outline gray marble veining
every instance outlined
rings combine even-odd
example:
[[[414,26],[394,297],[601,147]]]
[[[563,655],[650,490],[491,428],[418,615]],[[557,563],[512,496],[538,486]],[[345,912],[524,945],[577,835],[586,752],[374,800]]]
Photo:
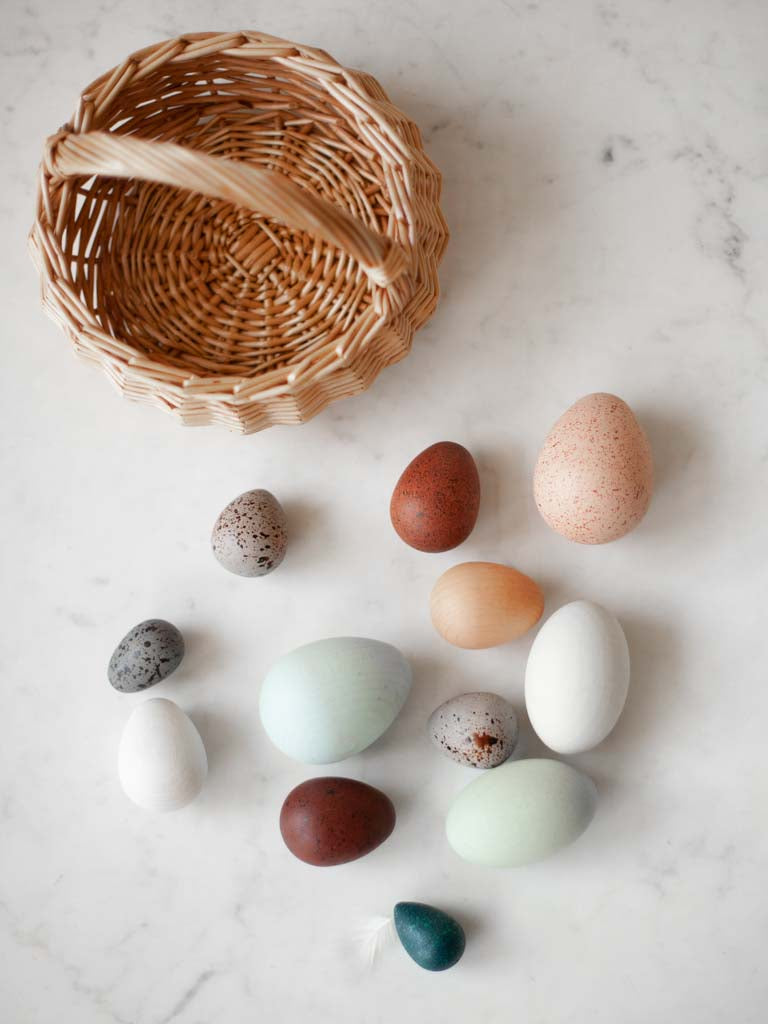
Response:
[[[768,994],[764,962],[768,689],[762,656],[766,555],[768,306],[766,5],[760,0],[620,0],[343,3],[338,0],[247,6],[228,0],[9,1],[3,10],[0,118],[3,330],[1,512],[4,525],[2,665],[3,733],[0,748],[0,1018],[4,1024],[217,1024],[259,1019],[366,1024],[468,1019],[535,1024],[764,1023]],[[39,308],[38,283],[24,251],[43,139],[73,114],[79,89],[134,50],[175,33],[245,25],[318,45],[375,75],[421,128],[444,178],[443,208],[453,235],[441,269],[442,304],[405,361],[383,373],[369,393],[330,408],[311,424],[247,438],[175,427],[160,412],[124,402],[81,362]],[[431,709],[461,692],[489,689],[520,707],[528,639],[483,653],[447,650],[428,624],[427,594],[456,554],[424,556],[405,548],[388,523],[388,496],[411,454],[447,436],[470,448],[480,468],[483,499],[478,524],[461,557],[508,561],[542,582],[549,611],[580,596],[605,604],[623,623],[633,659],[629,701],[618,727],[599,749],[572,759],[599,785],[599,813],[581,843],[543,866],[500,875],[460,863],[444,841],[444,813],[473,772],[435,756],[424,730]],[[299,644],[339,634],[376,636],[407,651],[415,669],[413,698],[389,734],[342,772],[384,788],[396,802],[399,827],[376,857],[319,876],[286,854],[276,826],[280,803],[306,773],[270,747],[257,722],[258,687],[270,663]],[[658,489],[642,527],[622,541],[589,551],[553,536],[538,516],[529,491],[532,466],[548,427],[577,397],[601,389],[627,399],[649,434],[656,461]],[[194,715],[209,754],[210,778],[196,803],[165,820],[148,817],[125,801],[116,779],[116,745],[134,697],[116,694],[104,682],[105,654],[126,626],[158,610],[185,625],[185,669],[164,682],[165,693]],[[448,909],[468,930],[467,956],[446,978],[426,979],[395,947],[368,973],[360,968],[354,936],[359,921],[389,911],[397,900],[421,900]],[[278,572],[254,585],[223,572],[210,555],[209,529],[230,497],[268,481],[290,514],[292,551]],[[521,743],[538,752],[522,721]]]

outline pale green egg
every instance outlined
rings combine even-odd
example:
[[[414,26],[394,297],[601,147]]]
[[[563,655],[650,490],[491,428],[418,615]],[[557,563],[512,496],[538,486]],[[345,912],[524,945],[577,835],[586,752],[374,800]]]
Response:
[[[325,639],[297,648],[279,660],[266,675],[260,694],[260,714],[263,725],[272,742],[287,755],[303,763],[322,764],[338,762],[365,749],[389,728],[405,702],[411,687],[411,669],[403,656],[394,646],[375,640],[363,638],[338,637]]]
[[[485,773],[465,788],[454,801],[447,816],[446,829],[448,841],[457,854],[467,861],[481,865],[499,867],[522,866],[548,857],[580,836],[592,820],[596,805],[596,789],[591,779],[567,764],[548,759],[532,759],[504,764]]]

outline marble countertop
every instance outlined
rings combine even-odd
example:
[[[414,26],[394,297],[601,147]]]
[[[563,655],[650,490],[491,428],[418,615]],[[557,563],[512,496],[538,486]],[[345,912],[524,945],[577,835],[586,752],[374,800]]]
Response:
[[[4,10],[2,89],[2,517],[4,543],[0,776],[0,1018],[7,1024],[213,1024],[268,1020],[364,1024],[471,1020],[536,1024],[758,1024],[766,1019],[767,691],[765,666],[768,305],[766,9],[762,1],[526,2],[519,0],[254,3],[147,0],[10,0]],[[429,152],[444,174],[444,211],[453,235],[442,268],[443,302],[406,361],[384,373],[369,393],[330,408],[309,425],[242,438],[211,429],[183,429],[160,412],[121,400],[98,373],[81,364],[38,306],[38,284],[24,248],[42,139],[70,116],[81,87],[136,48],[183,31],[251,27],[315,44],[374,74],[422,128]],[[474,774],[438,756],[424,737],[425,718],[441,700],[468,689],[494,689],[520,705],[528,639],[483,653],[450,649],[431,628],[426,601],[434,579],[451,563],[472,558],[507,561],[543,583],[549,612],[577,596],[599,600],[624,622],[633,659],[630,701],[616,730],[596,751],[570,759],[597,780],[598,817],[580,842],[551,860],[524,870],[488,871],[460,862],[443,839],[445,809]],[[288,789],[312,773],[271,748],[256,716],[260,679],[277,656],[302,642],[333,634],[367,634],[398,644],[415,666],[415,691],[391,732],[340,771],[386,789],[396,802],[399,827],[378,853],[341,869],[313,870],[287,855],[276,825]],[[549,532],[532,505],[530,478],[538,447],[555,418],[575,399],[598,389],[626,398],[649,431],[659,483],[649,515],[635,534],[603,548],[582,548]],[[198,801],[174,815],[150,816],[129,805],[118,785],[114,761],[122,725],[138,699],[113,693],[104,673],[113,646],[131,625],[153,615],[173,620],[189,639],[184,666],[152,693],[176,700],[196,721],[210,754],[211,777]],[[478,528],[459,552],[430,556],[405,548],[388,525],[388,496],[404,464],[427,444],[450,437],[478,456],[484,496]],[[222,505],[247,488],[273,489],[288,509],[293,540],[283,567],[261,582],[226,575],[209,554],[209,530]],[[468,953],[455,971],[430,976],[394,947],[369,971],[356,950],[356,928],[403,898],[430,902],[453,912],[468,929]]]

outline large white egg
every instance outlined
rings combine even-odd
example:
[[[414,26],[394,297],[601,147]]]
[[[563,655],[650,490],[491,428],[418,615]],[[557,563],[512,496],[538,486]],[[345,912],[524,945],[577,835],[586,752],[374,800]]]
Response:
[[[198,794],[207,776],[207,757],[201,737],[189,717],[172,701],[162,698],[146,700],[134,710],[124,728],[120,743],[118,759],[118,773],[123,790],[132,801],[142,808],[153,811],[172,811],[185,806]]]
[[[283,656],[266,675],[260,694],[260,713],[263,725],[272,742],[287,755],[303,763],[322,764],[337,762],[361,751],[375,741],[393,722],[410,692],[411,672],[407,661],[394,646],[367,638],[336,637],[317,641],[298,648]]]
[[[502,867],[522,866],[548,857],[580,836],[592,820],[596,805],[596,789],[591,779],[567,764],[548,759],[529,759],[505,764],[486,772],[462,791],[454,801],[447,816],[446,831],[448,841],[456,853],[469,862],[485,866]]]
[[[530,651],[525,674],[525,701],[531,725],[544,743],[553,750],[563,754],[571,754],[591,749],[602,741],[613,729],[624,707],[629,685],[630,664],[626,638],[616,618],[599,605],[585,600],[578,600],[562,607],[547,620],[538,633]]]

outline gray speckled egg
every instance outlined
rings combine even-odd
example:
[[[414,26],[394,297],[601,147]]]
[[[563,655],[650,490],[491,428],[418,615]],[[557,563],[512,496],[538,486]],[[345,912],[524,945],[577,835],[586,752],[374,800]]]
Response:
[[[139,624],[129,631],[114,651],[108,666],[108,678],[113,688],[124,693],[134,693],[147,689],[170,675],[181,663],[185,650],[183,636],[175,626],[163,619],[150,619]]]
[[[282,506],[268,490],[256,489],[244,493],[228,504],[219,516],[213,529],[211,541],[214,554],[222,566],[232,573],[247,577],[263,576],[274,570],[283,560],[287,544],[286,518]]]
[[[514,751],[518,738],[518,721],[513,707],[499,695],[486,692],[476,692],[459,695],[439,706],[430,717],[428,727],[431,740],[444,755],[461,764],[481,769],[494,768],[506,760]]]

